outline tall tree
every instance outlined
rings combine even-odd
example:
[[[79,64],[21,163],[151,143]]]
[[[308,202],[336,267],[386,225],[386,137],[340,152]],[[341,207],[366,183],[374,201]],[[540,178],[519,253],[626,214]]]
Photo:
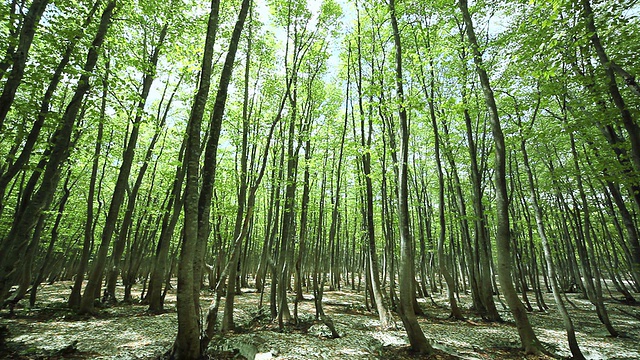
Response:
[[[2,212],[4,195],[7,187],[11,181],[20,171],[29,160],[33,152],[34,147],[40,136],[41,131],[50,110],[51,102],[54,95],[63,78],[63,73],[68,64],[79,41],[83,38],[84,32],[80,32],[80,34],[71,39],[67,45],[61,58],[53,73],[43,97],[38,114],[27,137],[20,153],[11,165],[4,172],[0,172],[0,215]],[[95,14],[103,0],[97,0],[87,15],[81,27],[83,29],[90,25],[93,20]]]
[[[79,309],[79,313],[90,313],[94,311],[94,303],[95,297],[100,295],[97,291],[101,284],[107,260],[109,250],[116,227],[121,207],[124,201],[126,191],[129,186],[129,178],[133,164],[136,149],[140,132],[140,128],[145,114],[145,107],[156,73],[156,67],[167,30],[166,24],[160,32],[158,42],[149,59],[149,63],[142,80],[142,87],[139,100],[136,109],[136,115],[132,123],[132,129],[122,157],[122,163],[120,167],[102,232],[101,239],[96,258],[93,263],[83,295]],[[120,259],[124,247],[123,241],[117,241],[114,250],[114,271],[118,271]],[[107,295],[112,297],[116,296],[107,290]],[[129,198],[130,203],[135,204],[135,199]]]
[[[121,268],[121,260],[133,221],[138,195],[146,172],[152,157],[154,148],[160,137],[165,125],[166,117],[156,119],[157,123],[155,126],[154,133],[144,156],[142,165],[139,170],[135,180],[129,192],[127,200],[127,205],[118,236],[114,242],[111,258],[111,269],[108,269],[106,292],[106,301],[116,301],[116,296],[115,291],[117,278],[120,274]],[[130,137],[129,146],[133,145],[131,141],[134,135],[138,136],[139,130],[145,111],[144,109],[151,86],[154,81],[161,48],[163,48],[169,24],[166,22],[162,27],[159,33],[157,42],[149,57],[149,63],[145,65],[145,75],[143,81],[143,87],[141,97],[141,101],[138,106],[136,118],[133,124],[133,130]]]
[[[445,182],[444,173],[442,167],[443,159],[441,158],[440,149],[441,140],[438,128],[438,121],[436,113],[435,94],[435,73],[431,42],[429,29],[420,28],[421,32],[425,39],[424,39],[428,54],[429,78],[429,85],[427,88],[427,82],[423,67],[420,67],[421,79],[423,91],[428,94],[428,101],[429,115],[434,136],[434,151],[436,166],[438,177],[438,209],[439,233],[437,246],[439,271],[444,276],[447,286],[448,296],[451,309],[450,317],[460,320],[464,319],[455,297],[455,287],[454,280],[449,269],[447,267],[444,249],[444,245],[446,238],[446,223]]]
[[[496,191],[497,228],[496,243],[498,249],[497,260],[497,270],[503,294],[514,317],[522,345],[525,353],[538,354],[544,350],[537,338],[529,321],[526,310],[519,298],[514,286],[511,271],[512,262],[510,249],[511,239],[509,220],[509,212],[508,195],[506,183],[506,154],[505,143],[497,107],[489,78],[485,68],[471,17],[466,0],[459,0],[458,5],[462,13],[466,29],[467,37],[471,46],[473,58],[482,88],[487,109],[491,123],[495,149],[495,167],[494,180]]]
[[[577,341],[574,326],[563,299],[557,281],[556,267],[553,261],[551,249],[544,223],[544,215],[540,206],[537,192],[528,154],[522,121],[520,118],[520,113],[516,107],[518,119],[520,142],[520,149],[522,153],[527,180],[530,204],[533,208],[536,223],[536,227],[542,244],[543,252],[546,263],[549,280],[558,311],[561,315],[567,334],[567,338],[570,350],[574,359],[583,359],[585,358],[581,351]],[[532,116],[532,124],[535,120],[539,109],[540,100],[539,99]]]
[[[194,274],[194,260],[196,256],[196,248],[198,240],[198,229],[199,219],[198,212],[200,155],[201,151],[201,132],[205,106],[209,95],[214,42],[217,35],[220,0],[212,0],[210,8],[198,86],[191,109],[187,126],[187,133],[185,153],[183,161],[185,171],[184,208],[184,218],[177,276],[178,283],[177,294],[178,329],[175,343],[171,352],[173,357],[180,359],[198,359],[201,355],[198,303],[193,300],[199,298],[199,294],[195,293]]]
[[[108,92],[110,65],[109,59],[107,57],[105,68],[105,73],[102,82],[103,91],[102,92],[98,131],[93,156],[91,175],[87,198],[87,207],[84,230],[82,251],[76,275],[68,301],[69,308],[76,309],[80,306],[81,298],[81,293],[86,271],[91,253],[91,249],[94,241],[94,206],[96,187],[98,177],[99,163],[104,132],[104,125],[106,113],[106,105]]]
[[[357,35],[356,39],[357,47],[357,75],[356,80],[359,116],[360,120],[360,144],[362,148],[362,153],[360,157],[365,183],[365,203],[364,218],[367,241],[367,264],[368,274],[367,278],[371,278],[371,290],[377,310],[380,323],[382,328],[388,328],[394,323],[381,287],[376,246],[375,229],[373,191],[371,160],[373,129],[373,121],[372,116],[368,116],[365,112],[363,101],[363,72],[360,12],[359,7],[356,7],[357,22],[356,27]]]
[[[410,215],[409,211],[408,174],[407,169],[408,165],[409,141],[410,134],[404,92],[402,65],[402,52],[401,41],[395,5],[395,0],[389,0],[389,6],[395,49],[395,73],[400,135],[400,158],[396,165],[398,169],[398,223],[400,235],[399,292],[400,301],[399,306],[399,313],[406,330],[412,349],[420,354],[429,354],[433,352],[433,348],[425,336],[417,320],[414,307],[415,290],[414,263],[413,251],[414,245],[409,223]]]
[[[187,181],[185,191],[185,214],[183,238],[178,274],[179,286],[178,310],[179,324],[177,337],[172,355],[179,359],[199,359],[208,344],[201,344],[199,317],[199,300],[200,282],[206,246],[210,231],[209,220],[216,166],[216,155],[229,86],[236,54],[241,35],[251,0],[243,0],[238,17],[230,41],[229,46],[221,74],[213,110],[210,121],[210,132],[205,151],[202,175],[203,181],[199,192],[197,188],[200,147],[200,132],[205,103],[207,98],[210,79],[212,49],[217,21],[217,16],[219,3],[212,3],[205,46],[205,55],[203,61],[200,87],[193,106],[188,128],[188,140],[185,159],[185,166],[187,170]]]

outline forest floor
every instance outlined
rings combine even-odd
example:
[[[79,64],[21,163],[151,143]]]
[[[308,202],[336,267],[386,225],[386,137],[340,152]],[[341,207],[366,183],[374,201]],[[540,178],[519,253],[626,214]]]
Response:
[[[175,290],[169,292],[165,302],[168,312],[158,315],[147,314],[146,306],[123,304],[101,308],[96,316],[78,316],[65,307],[71,283],[61,282],[42,286],[35,308],[28,308],[26,301],[19,303],[12,315],[7,309],[0,311],[0,359],[143,359],[158,358],[171,347],[177,330],[177,319],[175,307]],[[280,332],[276,323],[270,321],[268,311],[268,293],[265,294],[266,311],[257,311],[261,295],[245,288],[243,294],[236,296],[234,318],[239,330],[214,339],[209,352],[212,359],[226,358],[287,359],[418,359],[408,351],[408,341],[400,320],[396,314],[397,330],[381,331],[376,315],[365,310],[363,294],[351,290],[325,291],[323,302],[325,311],[332,319],[342,338],[330,339],[330,331],[320,322],[314,321],[315,307],[310,295],[305,295],[305,301],[299,303],[299,324]],[[421,307],[426,314],[418,319],[425,333],[437,350],[432,359],[538,359],[534,356],[525,356],[518,348],[519,342],[516,328],[508,311],[501,311],[504,323],[486,323],[469,311],[470,299],[463,295],[460,300],[467,321],[455,321],[447,318],[446,298],[440,294],[434,294],[433,299],[420,299]],[[568,306],[576,328],[578,341],[587,359],[640,359],[640,321],[628,314],[640,315],[640,307],[627,305],[609,298],[607,305],[613,325],[623,336],[615,338],[609,336],[590,303],[576,294],[567,294],[575,307]],[[560,357],[566,358],[570,356],[562,323],[551,294],[546,294],[545,302],[551,307],[547,312],[530,312],[530,318],[538,337],[548,350]],[[204,312],[213,295],[205,291],[201,297]]]

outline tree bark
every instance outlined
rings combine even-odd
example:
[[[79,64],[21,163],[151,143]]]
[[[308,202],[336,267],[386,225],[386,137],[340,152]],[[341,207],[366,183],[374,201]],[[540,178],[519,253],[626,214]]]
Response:
[[[442,159],[440,153],[440,138],[437,121],[435,105],[435,78],[433,58],[431,54],[431,45],[427,28],[426,39],[426,46],[429,53],[429,88],[427,88],[424,70],[420,67],[423,89],[428,96],[428,102],[429,112],[434,138],[434,147],[436,167],[438,178],[438,184],[439,192],[438,197],[439,205],[438,210],[439,232],[437,248],[438,254],[438,262],[439,270],[445,279],[451,311],[450,316],[457,320],[465,320],[455,298],[455,283],[450,271],[447,267],[444,249],[444,245],[446,237],[445,196],[444,174],[442,168]]]
[[[576,213],[576,227],[577,233],[575,239],[583,274],[586,293],[588,298],[595,307],[599,318],[609,332],[611,336],[617,337],[618,333],[613,327],[610,321],[602,296],[602,292],[599,273],[596,262],[593,241],[591,235],[591,226],[590,211],[586,195],[583,184],[581,172],[578,161],[578,156],[573,133],[570,132],[571,152],[572,152],[574,168],[576,172],[576,179],[580,200],[582,219],[580,218],[578,210]]]
[[[491,123],[495,147],[495,172],[494,179],[496,190],[497,229],[496,242],[498,248],[497,261],[498,259],[497,270],[504,296],[514,317],[522,345],[526,354],[539,354],[544,350],[536,337],[527,315],[526,311],[515,290],[511,272],[510,230],[509,223],[508,193],[506,183],[505,159],[506,155],[505,143],[495,100],[488,75],[484,67],[482,57],[467,4],[467,0],[459,0],[458,4],[463,16],[466,29],[467,36],[471,46],[475,65],[481,84]]]
[[[11,181],[20,171],[29,160],[32,154],[33,148],[37,141],[46,118],[49,111],[50,103],[57,88],[62,78],[63,72],[70,60],[76,46],[82,37],[83,33],[70,40],[66,47],[63,55],[55,69],[41,102],[40,109],[27,138],[19,155],[14,162],[5,172],[0,174],[0,215],[2,212],[2,204],[6,188]],[[83,23],[81,29],[88,27],[92,20],[94,15],[102,1],[103,0],[97,0]]]
[[[177,304],[178,328],[176,340],[171,355],[177,359],[198,359],[201,355],[198,307],[194,300],[199,296],[195,291],[194,266],[198,241],[199,208],[198,204],[199,192],[198,188],[199,180],[201,145],[201,131],[205,105],[207,101],[210,85],[213,49],[218,26],[218,13],[220,0],[212,0],[208,23],[198,89],[194,99],[187,127],[187,141],[184,159],[184,168],[186,173],[184,195],[184,221],[178,265]]]
[[[159,45],[151,57],[152,67],[145,75],[136,114],[124,153],[107,215],[101,236],[101,240],[96,257],[89,275],[87,284],[80,304],[79,313],[92,313],[94,309],[94,297],[97,293],[96,289],[100,287],[107,261],[108,251],[111,244],[119,216],[120,209],[124,201],[125,194],[129,184],[129,178],[134,158],[145,106],[155,75],[155,64],[158,60],[159,50]],[[116,241],[114,248],[114,267],[118,270],[121,255],[124,249],[124,241]],[[109,288],[107,288],[107,298],[114,297],[116,294],[109,294]],[[129,202],[135,203],[135,199],[129,197]],[[112,283],[112,290],[115,291],[115,283]],[[159,42],[163,41],[162,31]],[[127,237],[126,233],[121,235]]]
[[[200,130],[210,83],[213,45],[217,24],[219,0],[213,0],[211,9],[202,68],[200,87],[196,96],[189,123],[189,137],[186,151],[185,162],[187,173],[187,182],[185,192],[185,217],[184,234],[179,271],[179,295],[183,294],[178,300],[179,328],[173,355],[179,359],[195,359],[201,356],[206,349],[207,343],[200,338],[199,309],[199,293],[206,246],[210,231],[210,212],[216,166],[216,155],[229,86],[238,45],[251,0],[243,0],[239,14],[232,35],[220,78],[212,115],[210,121],[210,135],[206,146],[202,171],[202,185],[198,193],[198,173],[200,149]],[[190,216],[187,223],[187,212]]]
[[[581,0],[583,11],[583,16],[586,21],[586,29],[590,35],[591,41],[594,47],[599,60],[605,71],[608,89],[612,99],[616,107],[620,112],[623,125],[628,134],[631,145],[631,159],[637,171],[640,171],[640,128],[626,105],[624,100],[620,92],[615,76],[615,72],[611,62],[600,40],[595,22],[590,0]]]
[[[400,158],[397,164],[398,170],[398,222],[400,234],[399,292],[400,297],[399,312],[407,333],[412,350],[421,354],[429,354],[433,352],[433,348],[425,336],[417,320],[414,307],[415,292],[414,287],[415,278],[414,273],[413,241],[409,225],[410,218],[408,201],[409,196],[408,189],[408,173],[407,169],[409,140],[410,135],[404,96],[402,66],[402,50],[395,5],[395,0],[389,0],[389,7],[395,47],[395,73],[397,92],[398,111],[400,126]]]
[[[45,9],[50,0],[34,0],[31,4],[22,24],[18,41],[18,46],[13,55],[11,71],[4,85],[2,93],[0,96],[0,132],[3,132],[4,122],[13,102],[15,98],[16,92],[22,80],[28,58],[28,54],[34,37],[36,28]]]
[[[250,8],[246,56],[245,63],[244,86],[244,95],[242,113],[242,136],[240,160],[239,185],[235,224],[233,236],[235,246],[234,246],[229,265],[229,273],[225,301],[225,308],[222,321],[221,328],[223,332],[234,330],[235,326],[233,318],[234,298],[236,293],[237,271],[239,264],[239,253],[242,251],[241,246],[244,235],[242,233],[245,227],[244,214],[247,203],[247,192],[249,185],[248,162],[248,146],[249,126],[250,116],[248,112],[249,96],[249,84],[251,57],[252,25],[252,20],[253,12]],[[249,215],[249,210],[247,210],[247,218]],[[251,203],[256,203],[254,198]]]
[[[103,89],[101,98],[100,117],[98,126],[98,130],[93,157],[92,169],[91,174],[87,198],[87,209],[84,227],[83,244],[80,260],[73,286],[67,303],[70,308],[76,309],[80,306],[81,298],[81,292],[84,279],[89,260],[92,245],[94,241],[94,203],[100,156],[103,138],[106,109],[106,102],[108,93],[108,89],[110,68],[110,61],[107,57],[105,68],[105,74],[102,81]]]
[[[106,295],[108,301],[117,301],[115,293],[117,278],[121,270],[121,260],[124,250],[130,228],[133,222],[133,215],[139,191],[150,161],[154,147],[158,140],[164,124],[158,124],[154,134],[149,144],[141,167],[128,197],[127,205],[120,229],[119,235],[115,241],[111,258],[112,268],[109,270],[107,278]],[[133,124],[133,129],[128,147],[133,146],[134,150],[137,145],[137,136],[144,112],[145,105],[153,82],[155,78],[157,65],[161,47],[162,49],[168,26],[166,22],[160,32],[157,43],[150,57],[149,64],[145,64],[147,67],[142,83],[142,88],[141,99],[138,105],[136,117]],[[134,152],[131,152],[131,163],[129,163],[129,171],[127,171],[127,182],[133,160]],[[128,151],[123,159],[127,159]],[[125,163],[123,160],[123,167]]]
[[[164,298],[162,290],[166,270],[166,266],[169,259],[169,253],[171,242],[183,205],[182,191],[185,174],[183,163],[186,144],[186,136],[182,142],[178,157],[179,164],[176,168],[174,181],[170,190],[169,198],[165,207],[162,221],[161,228],[149,281],[148,290],[144,301],[149,304],[149,311],[153,313],[161,313],[164,309]],[[178,84],[167,105],[163,117],[167,118],[169,111],[171,102],[178,88]]]
[[[365,208],[363,212],[367,242],[367,267],[368,271],[367,278],[371,279],[371,292],[373,296],[378,314],[381,328],[385,329],[395,325],[387,304],[380,282],[376,245],[374,215],[373,190],[373,186],[371,176],[371,146],[373,134],[373,120],[370,114],[366,116],[363,103],[362,82],[363,78],[362,51],[361,37],[357,35],[358,67],[357,77],[358,101],[358,105],[360,120],[360,144],[362,147],[360,159],[362,166],[365,184]],[[360,36],[361,32],[359,7],[357,8],[357,31]],[[369,119],[365,123],[365,117]]]
[[[543,213],[539,203],[532,171],[529,161],[528,153],[526,147],[526,140],[522,133],[522,128],[520,128],[521,136],[520,148],[523,156],[524,165],[527,177],[530,203],[533,208],[536,222],[537,229],[542,245],[544,257],[546,262],[549,281],[556,304],[557,309],[560,314],[567,333],[567,338],[570,350],[574,359],[580,360],[585,358],[581,351],[576,338],[575,329],[573,323],[562,298],[562,294],[557,282],[556,268],[552,256],[551,248],[545,230]]]

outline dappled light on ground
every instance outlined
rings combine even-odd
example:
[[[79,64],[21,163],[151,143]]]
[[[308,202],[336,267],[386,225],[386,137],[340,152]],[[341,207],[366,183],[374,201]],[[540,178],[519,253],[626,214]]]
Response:
[[[96,316],[77,316],[63,305],[68,291],[68,284],[64,282],[43,286],[41,299],[32,310],[20,305],[12,316],[6,310],[0,313],[0,326],[8,326],[7,347],[16,359],[55,358],[64,349],[71,351],[74,358],[98,359],[150,359],[161,355],[172,346],[177,327],[174,290],[167,295],[167,312],[159,315],[151,315],[146,312],[146,306],[121,304],[100,309]],[[383,331],[375,314],[366,311],[361,293],[343,289],[343,291],[325,291],[324,298],[325,311],[332,317],[341,338],[331,340],[329,329],[314,318],[315,311],[311,295],[306,295],[305,300],[299,303],[299,323],[279,333],[277,324],[270,321],[268,316],[258,316],[259,293],[244,292],[236,297],[235,320],[241,331],[218,336],[212,343],[210,350],[211,358],[227,358],[232,357],[264,359],[357,359],[416,358],[408,350],[408,340],[399,318],[394,314],[397,328]],[[515,324],[508,321],[501,323],[487,323],[469,311],[470,299],[461,295],[461,303],[468,321],[454,321],[446,318],[447,309],[432,305],[431,301],[419,301],[426,315],[420,318],[420,324],[438,352],[432,359],[523,359]],[[625,359],[640,358],[640,323],[614,308],[624,307],[631,312],[638,312],[633,306],[616,304],[610,307],[614,324],[627,337],[609,338],[588,303],[578,298],[575,293],[568,296],[580,308],[570,310],[576,321],[578,341],[588,359]],[[547,312],[531,312],[530,316],[538,337],[553,353],[565,358],[570,355],[561,321],[553,307]],[[445,295],[436,293],[432,297],[439,306],[446,304]],[[204,291],[202,309],[207,307],[212,295]],[[546,293],[548,305],[554,304],[551,295]]]

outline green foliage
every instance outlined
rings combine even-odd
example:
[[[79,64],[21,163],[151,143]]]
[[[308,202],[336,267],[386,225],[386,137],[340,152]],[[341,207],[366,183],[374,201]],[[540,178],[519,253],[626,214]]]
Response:
[[[342,239],[363,248],[362,211],[363,174],[359,158],[363,153],[371,156],[376,228],[380,252],[396,237],[394,207],[397,203],[395,153],[398,149],[394,46],[385,2],[359,1],[355,3],[271,0],[254,4],[250,35],[243,33],[223,121],[216,171],[211,248],[228,250],[238,205],[244,105],[248,108],[249,183],[255,182],[267,144],[269,148],[265,178],[258,190],[250,237],[249,257],[258,258],[270,231],[279,232],[280,225],[267,223],[272,199],[284,199],[286,152],[289,122],[295,124],[294,146],[299,148],[295,217],[300,215],[304,169],[310,169],[309,239],[326,239],[332,201],[341,197],[340,228]],[[483,60],[493,86],[511,160],[510,192],[515,226],[522,230],[534,226],[519,201],[528,197],[520,142],[525,141],[541,204],[549,221],[549,232],[559,239],[562,233],[559,197],[576,197],[574,186],[578,173],[593,184],[587,195],[607,224],[594,224],[594,232],[616,233],[611,227],[618,214],[603,203],[605,181],[621,186],[625,205],[638,212],[632,189],[640,183],[640,171],[628,160],[631,147],[618,111],[609,94],[609,84],[585,26],[578,1],[473,1]],[[90,172],[99,124],[104,123],[95,219],[97,230],[102,226],[133,119],[138,113],[142,77],[153,70],[148,63],[165,23],[169,26],[149,100],[144,107],[131,184],[144,162],[145,151],[159,127],[161,133],[138,197],[132,234],[157,225],[155,220],[164,214],[178,165],[182,165],[180,154],[202,58],[209,0],[167,1],[139,0],[121,2],[92,78],[81,121],[77,125],[78,139],[63,172],[71,171],[71,194],[62,222],[58,251],[79,250],[82,244],[76,241],[83,229]],[[411,131],[410,156],[412,232],[424,235],[432,251],[439,225],[435,218],[438,198],[430,101],[439,127],[442,166],[445,175],[448,248],[462,248],[463,221],[486,217],[490,234],[495,230],[492,139],[486,110],[459,12],[448,2],[400,1],[398,7],[403,56],[404,84]],[[37,162],[48,159],[46,153],[81,72],[99,16],[83,29],[81,25],[94,3],[90,1],[53,0],[37,28],[24,79],[0,136],[0,177],[16,159],[24,145],[53,72],[71,38],[80,38],[53,99],[30,159],[8,185],[0,210],[0,244],[7,234],[30,176],[37,173]],[[636,1],[594,1],[595,24],[610,59],[633,76],[640,74],[640,23]],[[239,1],[223,2],[214,54],[213,79],[220,74]],[[472,213],[470,144],[464,114],[470,117],[485,209],[483,214]],[[22,14],[11,13],[6,0],[0,8],[0,63],[14,43],[12,32],[19,26]],[[617,74],[618,85],[636,124],[640,113],[640,97],[634,94]],[[44,239],[49,237],[60,190],[47,213]],[[579,170],[573,166],[569,134],[577,140]],[[107,82],[106,112],[101,114],[103,80]],[[361,120],[366,136],[371,131],[371,146],[361,144]],[[336,174],[340,146],[344,145],[342,174]],[[621,139],[615,144],[603,134],[608,127]],[[283,103],[284,107],[271,139],[266,140]],[[569,210],[579,212],[581,206],[568,199]],[[342,181],[341,194],[333,194],[339,175]],[[462,186],[460,199],[455,190],[456,176]],[[172,244],[177,247],[180,231],[176,231]],[[243,77],[246,61],[250,64],[247,78]],[[460,201],[469,208],[463,216]],[[211,112],[214,95],[205,110]],[[0,86],[7,80],[0,71]],[[160,122],[166,110],[166,125]],[[420,230],[420,215],[426,226]]]

